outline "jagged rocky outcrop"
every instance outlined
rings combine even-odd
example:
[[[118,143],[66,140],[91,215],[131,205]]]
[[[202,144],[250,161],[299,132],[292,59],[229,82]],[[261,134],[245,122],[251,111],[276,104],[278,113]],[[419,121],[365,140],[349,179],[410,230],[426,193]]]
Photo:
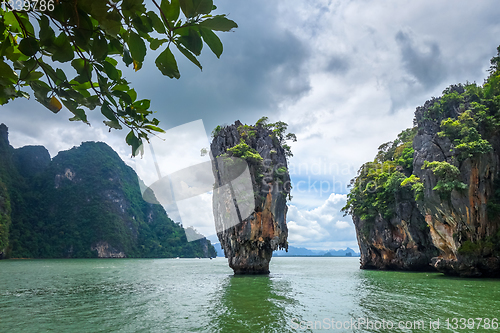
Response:
[[[419,270],[430,267],[446,274],[468,277],[499,277],[500,273],[500,149],[499,121],[500,113],[498,102],[499,86],[496,95],[488,80],[484,89],[473,84],[451,86],[444,91],[442,97],[432,99],[416,109],[414,128],[403,131],[394,142],[382,145],[374,162],[364,164],[355,178],[345,211],[353,216],[361,253],[361,268]],[[500,82],[500,74],[496,82]]]
[[[87,257],[112,258],[135,257],[215,257],[215,248],[204,238],[188,243],[183,227],[169,219],[163,207],[145,202],[142,197],[137,176],[133,169],[126,165],[112,148],[101,142],[86,142],[67,151],[62,151],[51,160],[48,150],[41,146],[29,146],[15,149],[9,145],[7,127],[2,124],[0,130],[0,257],[23,258],[78,258]]]
[[[286,199],[290,191],[290,180],[287,168],[286,153],[279,140],[268,127],[261,124],[254,126],[243,125],[239,120],[234,124],[221,128],[215,133],[210,147],[213,157],[213,170],[216,181],[214,192],[213,206],[217,235],[230,266],[236,274],[269,274],[269,264],[274,250],[288,247],[287,240],[288,231],[286,223],[286,214],[287,210]],[[250,180],[245,178],[243,170],[248,166]],[[244,161],[239,167],[236,158],[240,158]],[[250,181],[250,185],[245,186],[245,181]]]
[[[486,152],[471,154],[466,158],[460,156],[461,152],[448,137],[438,134],[441,129],[439,120],[429,119],[428,115],[432,106],[440,99],[432,99],[416,110],[415,117],[419,129],[413,144],[415,150],[414,159],[414,174],[424,182],[424,197],[419,205],[419,209],[430,229],[430,234],[435,245],[440,251],[440,255],[432,259],[432,265],[440,271],[447,274],[473,277],[477,276],[500,276],[500,257],[495,252],[495,244],[487,240],[496,236],[500,230],[500,216],[491,210],[490,202],[494,200],[495,192],[500,190],[498,180],[500,168],[500,135],[490,135],[476,124],[477,129],[490,144],[492,149]],[[460,173],[457,180],[465,185],[463,189],[455,188],[446,196],[434,189],[440,180],[431,169],[424,167],[425,161],[445,162],[457,167]],[[465,110],[470,108],[472,100],[466,98],[461,101],[462,106],[458,103],[449,108],[447,117],[458,118]],[[462,85],[449,87],[448,93],[464,94],[465,90]]]
[[[390,218],[385,218],[379,212],[374,221],[364,220],[354,214],[353,218],[360,250],[360,265],[362,269],[410,270],[417,271],[427,271],[432,269],[429,265],[430,260],[439,253],[432,241],[425,219],[419,211],[412,195],[407,193],[403,194],[399,193],[394,204],[395,214]]]

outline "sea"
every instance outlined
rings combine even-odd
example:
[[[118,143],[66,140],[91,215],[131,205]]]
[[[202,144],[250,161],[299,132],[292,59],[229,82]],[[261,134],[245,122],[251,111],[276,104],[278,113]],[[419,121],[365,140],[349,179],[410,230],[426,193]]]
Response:
[[[309,258],[299,257],[274,257],[271,262],[269,276],[234,276],[225,258],[207,259],[86,259],[8,260],[0,261],[0,332],[253,332],[499,332],[500,308],[500,280],[455,278],[432,272],[406,272],[359,270],[359,258],[324,257]]]

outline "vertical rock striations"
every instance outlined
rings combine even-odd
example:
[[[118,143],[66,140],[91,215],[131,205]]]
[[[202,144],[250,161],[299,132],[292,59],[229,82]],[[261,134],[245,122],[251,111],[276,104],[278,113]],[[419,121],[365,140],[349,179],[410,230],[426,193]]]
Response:
[[[213,170],[216,181],[213,202],[213,208],[218,238],[230,265],[236,274],[269,274],[269,264],[274,250],[288,247],[287,239],[288,231],[286,223],[286,215],[287,209],[286,200],[290,192],[290,180],[287,168],[287,154],[289,147],[284,144],[283,132],[273,132],[272,127],[279,123],[267,125],[258,122],[257,126],[249,126],[237,121],[233,125],[216,128],[210,149],[213,155]],[[246,187],[239,185],[245,182],[243,169],[248,166],[250,185]],[[234,165],[238,162],[236,158],[244,160],[243,167]]]
[[[499,204],[500,137],[492,127],[492,117],[482,124],[480,117],[488,117],[480,114],[479,98],[470,92],[471,87],[459,85],[446,89],[443,97],[426,102],[424,106],[417,108],[415,115],[419,130],[414,140],[415,156],[414,166],[416,176],[423,180],[424,196],[419,208],[427,223],[434,243],[440,250],[440,255],[432,260],[433,266],[446,274],[465,276],[500,276],[500,227]],[[461,133],[454,133],[452,125],[461,132],[472,130],[475,134],[464,137]],[[498,112],[498,105],[496,111],[491,107],[488,113],[493,115]],[[448,102],[450,96],[456,97]]]
[[[395,204],[396,214],[390,218],[384,218],[382,214],[378,214],[373,221],[361,219],[359,216],[353,216],[353,220],[356,230],[360,252],[360,263],[362,269],[410,270],[417,271],[427,271],[433,269],[429,264],[432,258],[439,253],[433,244],[424,218],[418,210],[415,200],[407,196],[405,197],[400,197]]]
[[[423,270],[430,270],[429,262],[438,252],[432,241],[425,219],[419,211],[412,188],[413,152],[411,145],[416,129],[407,129],[398,135],[397,139],[380,146],[378,155],[373,162],[365,163],[360,169],[357,177],[351,183],[351,189],[346,206],[342,209],[347,213],[351,214],[355,225],[360,252],[360,261],[362,269]]]
[[[414,122],[415,127],[402,132],[395,141],[381,146],[374,162],[364,164],[355,179],[344,212],[352,214],[361,251],[361,268],[387,268],[410,269],[420,268],[426,261],[439,271],[447,274],[471,277],[485,276],[500,277],[500,47],[498,47],[498,55],[491,60],[490,75],[481,87],[475,84],[453,85],[444,90],[441,97],[432,99],[416,109]],[[437,248],[437,256],[431,257]]]

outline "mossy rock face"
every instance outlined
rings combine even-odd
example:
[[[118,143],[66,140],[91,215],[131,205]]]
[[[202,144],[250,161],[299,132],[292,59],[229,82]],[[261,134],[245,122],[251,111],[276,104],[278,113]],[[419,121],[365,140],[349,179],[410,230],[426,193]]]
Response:
[[[269,264],[274,250],[288,247],[287,242],[288,230],[286,224],[286,216],[287,208],[286,201],[291,189],[287,163],[287,155],[280,139],[271,128],[260,123],[254,126],[244,125],[237,120],[235,124],[219,128],[211,143],[211,151],[215,159],[213,165],[214,174],[218,180],[216,187],[220,191],[214,191],[214,214],[218,236],[230,266],[236,274],[269,274]],[[227,183],[224,179],[229,179],[230,170],[226,167],[230,163],[230,158],[240,158],[246,162],[251,180],[251,191],[244,197],[245,205],[250,199],[252,209],[244,217],[240,214],[228,214],[227,212],[233,209],[234,194],[230,188],[223,189]],[[242,201],[238,199],[237,203],[242,205]],[[238,184],[233,184],[236,189]],[[224,164],[225,159],[229,160]]]
[[[447,274],[466,276],[500,276],[500,55],[500,46],[497,56],[491,59],[490,75],[482,86],[475,84],[453,85],[445,89],[441,97],[430,99],[415,111],[414,127],[402,132],[395,141],[382,144],[374,161],[366,163],[362,166],[352,184],[347,203],[343,210],[353,216],[361,252],[362,268],[411,269],[416,257],[427,259],[437,249],[437,256],[427,261],[435,268]]]

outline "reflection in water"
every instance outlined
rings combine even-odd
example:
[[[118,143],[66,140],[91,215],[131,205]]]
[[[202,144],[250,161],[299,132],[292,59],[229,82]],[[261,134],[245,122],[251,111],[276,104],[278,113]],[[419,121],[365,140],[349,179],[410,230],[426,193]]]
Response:
[[[219,289],[213,296],[213,314],[210,326],[211,332],[292,332],[290,325],[290,318],[297,318],[296,309],[300,307],[299,302],[292,297],[290,281],[272,276],[230,276],[223,280]]]

